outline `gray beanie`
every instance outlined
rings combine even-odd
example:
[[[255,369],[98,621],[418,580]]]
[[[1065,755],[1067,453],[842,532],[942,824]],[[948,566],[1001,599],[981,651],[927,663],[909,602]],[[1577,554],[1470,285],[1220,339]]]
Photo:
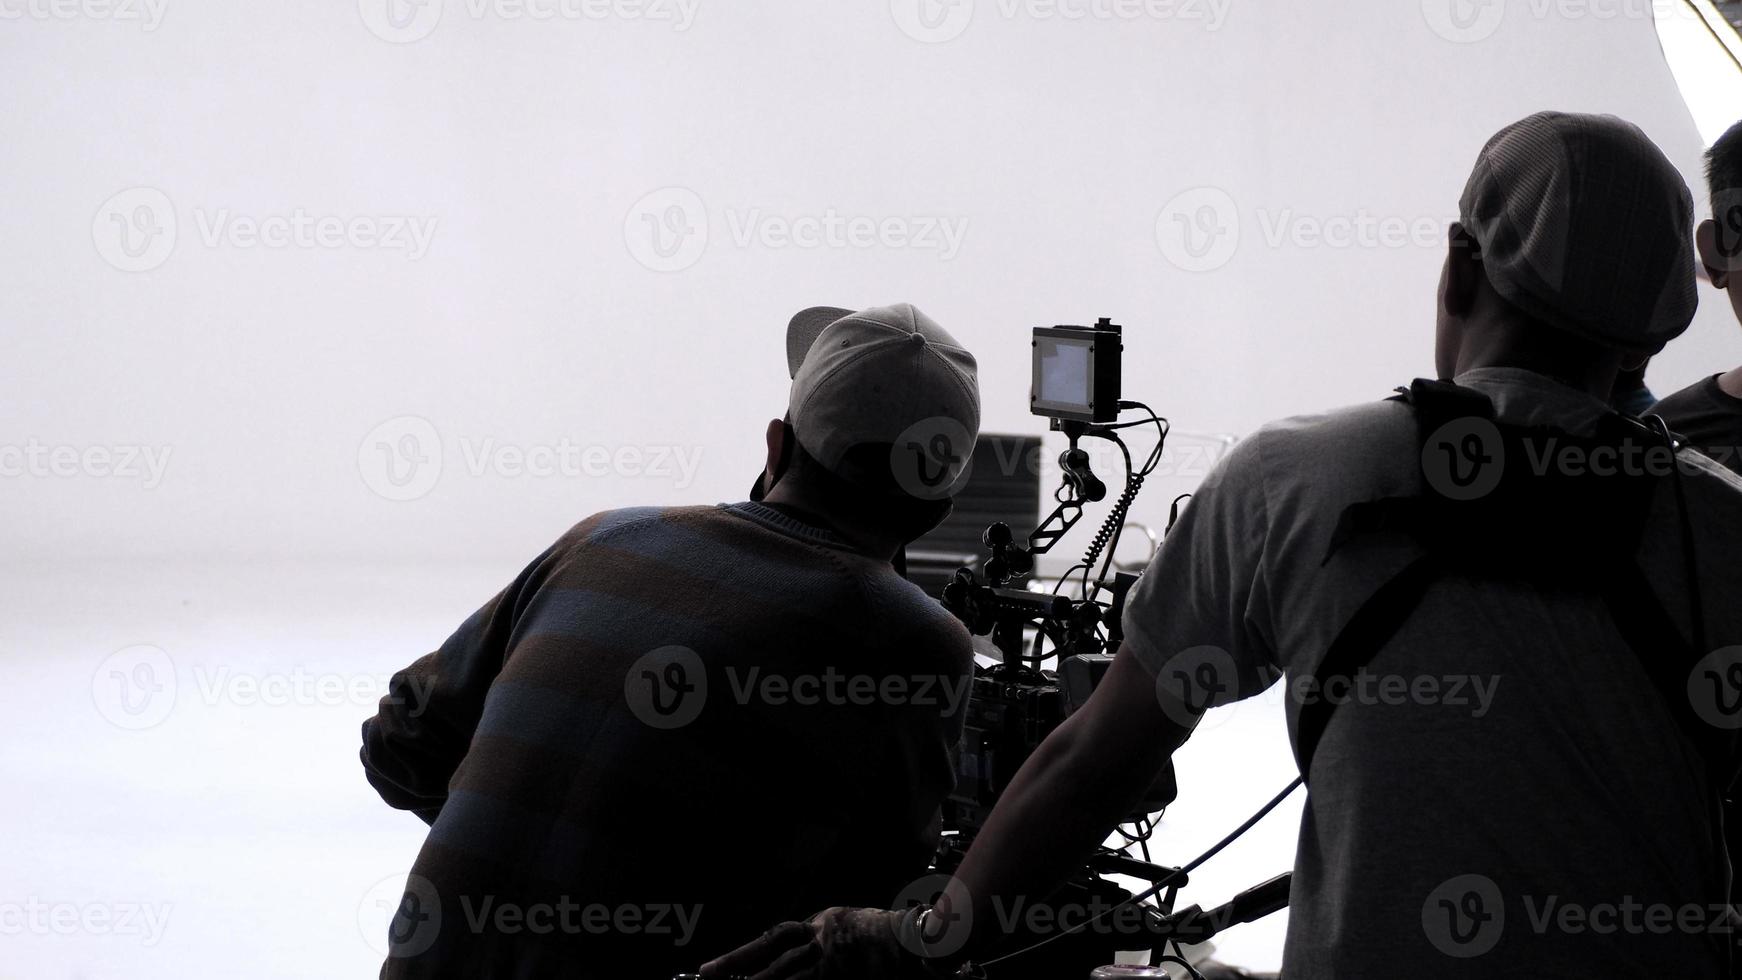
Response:
[[[1489,280],[1504,298],[1537,319],[1607,346],[1655,352],[1688,328],[1697,305],[1692,238],[1693,211],[1690,193],[1678,172],[1637,126],[1612,116],[1541,112],[1501,129],[1483,148],[1460,201],[1461,222],[1479,245]]]

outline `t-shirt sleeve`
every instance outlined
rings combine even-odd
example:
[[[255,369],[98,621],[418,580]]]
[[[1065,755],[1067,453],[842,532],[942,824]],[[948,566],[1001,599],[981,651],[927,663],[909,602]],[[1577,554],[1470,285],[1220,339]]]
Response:
[[[1264,560],[1270,518],[1262,461],[1263,431],[1237,445],[1196,491],[1155,558],[1129,594],[1123,616],[1124,644],[1157,679],[1157,684],[1194,708],[1203,709],[1255,696],[1278,679]]]

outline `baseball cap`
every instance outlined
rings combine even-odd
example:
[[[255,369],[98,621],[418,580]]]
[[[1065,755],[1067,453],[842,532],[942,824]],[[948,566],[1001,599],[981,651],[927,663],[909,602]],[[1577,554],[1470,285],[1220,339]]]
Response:
[[[1688,327],[1696,306],[1691,195],[1679,172],[1637,126],[1613,116],[1542,111],[1499,130],[1482,149],[1460,201],[1460,220],[1479,245],[1489,280],[1503,297],[1536,319],[1606,346],[1656,352]]]
[[[926,500],[951,496],[964,480],[979,430],[980,412],[976,359],[936,322],[908,302],[858,311],[818,306],[799,312],[788,325],[787,360],[792,381],[788,416],[798,440],[808,454],[836,475],[857,483],[875,479],[863,469],[867,454],[859,447],[873,447],[886,457],[900,492]]]

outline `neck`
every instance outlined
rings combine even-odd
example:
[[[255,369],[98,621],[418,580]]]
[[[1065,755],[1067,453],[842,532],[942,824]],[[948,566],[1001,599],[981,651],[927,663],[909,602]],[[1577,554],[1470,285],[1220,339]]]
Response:
[[[790,489],[784,481],[776,484],[762,501],[765,505],[789,510],[808,522],[819,523],[857,550],[876,558],[887,561],[892,561],[902,543],[887,535],[879,532],[860,521],[805,494]]]
[[[1718,383],[1722,390],[1733,397],[1742,398],[1742,367],[1738,367],[1720,376]]]
[[[1549,377],[1601,400],[1608,401],[1621,367],[1622,353],[1587,341],[1546,325],[1492,319],[1484,323],[1471,323],[1465,329],[1456,364],[1457,373],[1484,367],[1507,367],[1527,370]]]

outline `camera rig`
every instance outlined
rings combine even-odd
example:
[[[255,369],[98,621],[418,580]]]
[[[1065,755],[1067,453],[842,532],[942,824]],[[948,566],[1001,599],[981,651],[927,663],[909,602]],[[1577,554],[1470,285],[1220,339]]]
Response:
[[[1129,509],[1144,480],[1160,461],[1169,424],[1141,403],[1120,400],[1122,328],[1104,317],[1091,327],[1061,326],[1034,329],[1031,409],[1068,441],[1059,458],[1061,478],[1052,512],[1021,540],[1006,523],[992,523],[981,536],[988,553],[979,573],[961,567],[943,590],[942,603],[976,635],[989,637],[1000,662],[975,669],[959,755],[956,788],[945,805],[945,830],[935,864],[938,872],[952,873],[1010,781],[1048,734],[1084,703],[1110,666],[1119,640],[1124,599],[1137,576],[1113,569],[1113,556]],[[1001,976],[1066,975],[1112,961],[1114,951],[1165,946],[1177,889],[1187,882],[1184,870],[1149,863],[1146,843],[1155,826],[1152,818],[1177,795],[1172,766],[1167,767],[1132,816],[1125,849],[1101,848],[1081,871],[1046,901],[1056,908],[1123,908],[1132,914],[1100,921],[1101,928],[1082,930],[1002,971]],[[1011,584],[1033,572],[1036,558],[1052,551],[1082,520],[1086,506],[1107,499],[1108,485],[1094,472],[1084,442],[1094,439],[1116,445],[1125,464],[1124,485],[1084,554],[1048,593]],[[1121,429],[1154,425],[1157,443],[1143,465],[1135,468]],[[1142,903],[1106,875],[1127,876],[1151,883],[1152,902]],[[1122,423],[1117,418],[1124,410],[1140,410],[1146,417]],[[1011,936],[1009,940],[1028,947],[1035,936]],[[1141,846],[1142,858],[1126,853]]]
[[[1119,400],[1122,328],[1104,317],[1091,327],[1063,326],[1034,329],[1031,411],[1048,418],[1052,430],[1064,434],[1069,444],[1059,457],[1061,483],[1054,495],[1056,506],[1021,542],[1005,523],[993,523],[981,536],[990,553],[982,565],[984,579],[969,568],[959,569],[943,591],[943,604],[976,635],[989,636],[1001,662],[976,670],[958,768],[957,788],[946,807],[946,826],[966,840],[976,834],[1001,792],[1048,733],[1085,702],[1110,665],[1121,636],[1120,622],[1125,596],[1137,577],[1112,570],[1113,555],[1130,506],[1146,477],[1160,461],[1168,423],[1140,403]],[[1125,462],[1125,484],[1083,557],[1046,593],[1010,584],[1033,571],[1036,557],[1050,552],[1082,519],[1086,505],[1106,499],[1107,486],[1092,470],[1086,439],[1103,439],[1117,446]],[[1120,429],[1154,424],[1157,442],[1143,467],[1134,470]],[[1161,810],[1176,795],[1171,767],[1157,781],[1137,818]],[[1116,419],[1124,409],[1141,409],[1148,417],[1121,424]],[[1075,583],[1078,595],[1065,593]]]

